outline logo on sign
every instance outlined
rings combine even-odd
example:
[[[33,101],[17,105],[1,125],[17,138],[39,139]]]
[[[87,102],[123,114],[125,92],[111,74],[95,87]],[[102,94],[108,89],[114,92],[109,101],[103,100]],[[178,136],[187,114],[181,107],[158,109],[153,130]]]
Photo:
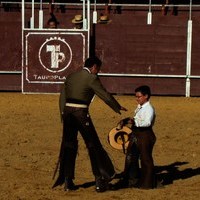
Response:
[[[49,39],[45,39],[47,40],[40,46],[38,57],[39,55],[39,60],[41,64],[47,71],[55,73],[63,71],[70,65],[72,58],[72,51],[69,45],[65,40],[60,37],[50,37]]]

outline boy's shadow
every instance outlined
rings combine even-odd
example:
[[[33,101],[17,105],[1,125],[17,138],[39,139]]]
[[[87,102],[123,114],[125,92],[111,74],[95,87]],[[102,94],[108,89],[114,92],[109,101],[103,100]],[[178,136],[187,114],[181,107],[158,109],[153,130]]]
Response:
[[[182,171],[178,169],[180,165],[188,164],[188,162],[175,162],[169,165],[161,166],[155,166],[155,168],[158,180],[160,180],[162,181],[162,185],[167,185],[172,184],[174,180],[185,179],[198,175],[200,175],[200,167],[199,167],[195,169],[189,168],[182,170]]]

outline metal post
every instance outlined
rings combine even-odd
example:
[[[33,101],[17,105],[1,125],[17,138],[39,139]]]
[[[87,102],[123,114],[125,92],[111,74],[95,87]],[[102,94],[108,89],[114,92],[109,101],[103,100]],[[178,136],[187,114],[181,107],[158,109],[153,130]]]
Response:
[[[87,28],[89,32],[90,29],[90,0],[87,0]]]
[[[191,18],[192,6],[192,0],[190,0],[189,18],[188,22],[187,37],[187,53],[186,70],[186,77],[187,75],[186,82],[186,97],[190,97],[190,83],[191,67],[191,59],[192,43],[192,22]]]
[[[85,8],[86,6],[85,0],[83,0],[83,29],[85,30],[87,27],[86,14],[85,16],[86,10]]]
[[[22,9],[22,17],[21,15],[22,19],[22,59],[21,64],[22,62],[22,69],[21,67],[22,72],[23,72],[24,64],[24,32],[25,24],[24,26],[25,22],[25,4],[24,0],[22,0],[22,7],[21,5]],[[21,79],[21,83],[23,83],[23,73],[22,74]],[[22,85],[22,92],[23,90],[23,84]]]
[[[24,20],[25,15],[24,2],[24,0],[22,0],[22,31],[25,27],[24,22],[25,22],[25,18]]]
[[[39,17],[39,29],[42,29],[43,27],[43,15],[42,4],[42,0],[40,0],[40,4]]]
[[[151,0],[149,0],[149,9],[147,17],[147,24],[150,25],[152,24],[152,18],[151,5]]]
[[[34,0],[32,0],[32,15],[30,21],[31,28],[34,29]]]
[[[89,58],[90,54],[89,56],[90,48],[90,0],[87,0],[87,24],[88,38],[88,51],[87,55]]]
[[[96,0],[94,1],[94,5],[93,18],[93,24],[97,24],[97,15],[96,4]]]

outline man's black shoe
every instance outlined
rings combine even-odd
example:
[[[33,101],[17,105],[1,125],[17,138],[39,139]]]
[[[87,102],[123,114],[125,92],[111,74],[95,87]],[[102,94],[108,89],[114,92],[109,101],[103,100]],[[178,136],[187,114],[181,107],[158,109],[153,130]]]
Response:
[[[96,189],[95,187],[96,191],[97,192],[105,192],[108,188],[108,182],[104,179],[101,177],[97,177],[95,178],[96,186],[95,184]]]
[[[77,186],[75,186],[72,180],[73,179],[67,179],[66,177],[65,182],[64,189],[65,191],[74,190],[78,189]]]

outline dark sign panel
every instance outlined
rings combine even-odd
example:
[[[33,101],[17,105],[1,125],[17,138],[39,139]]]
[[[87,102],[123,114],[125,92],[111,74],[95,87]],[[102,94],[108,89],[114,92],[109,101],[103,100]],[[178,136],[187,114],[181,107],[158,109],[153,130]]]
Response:
[[[60,86],[63,82],[65,80],[65,76],[80,68],[81,68],[87,54],[87,38],[87,34],[83,32],[26,32],[24,35],[24,47],[23,80],[23,93],[34,92],[58,92]]]

